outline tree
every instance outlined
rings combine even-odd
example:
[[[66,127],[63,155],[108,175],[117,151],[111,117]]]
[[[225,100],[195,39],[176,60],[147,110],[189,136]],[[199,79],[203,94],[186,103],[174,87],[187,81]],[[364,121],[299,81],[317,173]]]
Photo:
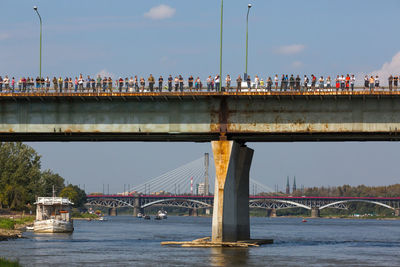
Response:
[[[41,173],[41,175],[40,182],[39,180],[41,191],[40,196],[52,196],[53,192],[53,185],[55,190],[55,195],[58,196],[64,188],[65,187],[64,182],[64,178],[62,178],[59,174],[55,173],[54,174],[51,170],[47,170]]]
[[[21,143],[6,143],[0,142],[0,206],[15,209],[20,209],[28,202],[32,203],[35,201],[35,197],[39,192],[40,187],[38,182],[41,176],[40,165],[40,157],[33,148],[30,147]]]
[[[70,199],[74,204],[74,206],[80,208],[84,207],[84,206],[86,202],[86,193],[77,186],[75,185],[70,184],[63,189],[60,194],[61,197],[66,197]]]

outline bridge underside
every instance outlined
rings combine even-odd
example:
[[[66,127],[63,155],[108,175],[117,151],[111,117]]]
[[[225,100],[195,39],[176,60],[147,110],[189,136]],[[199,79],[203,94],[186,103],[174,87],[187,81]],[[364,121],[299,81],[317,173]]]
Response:
[[[20,95],[0,96],[0,141],[172,141],[205,142],[220,140],[221,136],[227,140],[232,140],[242,143],[247,141],[256,142],[323,141],[383,141],[400,140],[400,94],[388,95],[355,95],[351,96],[341,95],[270,95],[254,93],[231,95],[195,94],[191,95],[133,95],[129,96],[117,95],[92,96],[72,95],[68,96]]]

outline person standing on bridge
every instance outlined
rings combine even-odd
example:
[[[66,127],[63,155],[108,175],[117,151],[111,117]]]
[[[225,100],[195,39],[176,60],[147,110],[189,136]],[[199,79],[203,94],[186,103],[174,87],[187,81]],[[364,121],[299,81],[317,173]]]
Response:
[[[350,83],[352,92],[354,91],[355,81],[355,76],[353,73],[350,79]]]
[[[52,80],[53,84],[54,91],[57,92],[58,88],[58,85],[57,78],[54,76]]]
[[[58,80],[59,88],[59,92],[62,93],[63,81],[62,77],[60,76]]]
[[[202,83],[201,84],[201,80],[198,76],[195,81],[195,88],[197,92],[201,91]]]
[[[161,75],[158,80],[158,88],[159,92],[162,92],[163,82],[163,78]]]
[[[212,84],[212,78],[210,74],[207,79],[207,91],[210,92]]]
[[[90,87],[91,79],[89,75],[88,74],[86,81],[85,80],[86,84],[86,89],[88,93],[90,91]]]
[[[145,81],[143,77],[140,77],[140,80],[141,92],[144,92],[145,88]]]
[[[179,75],[179,88],[182,93],[184,90],[184,80],[182,76],[183,75]]]
[[[134,82],[135,91],[138,92],[139,92],[139,80],[137,75],[135,75]]]
[[[96,84],[97,90],[99,93],[101,89],[101,80],[102,82],[101,77],[102,76],[98,75],[96,80]]]
[[[154,86],[155,80],[152,74],[150,74],[150,77],[148,79],[150,92],[153,92],[154,90]]]
[[[168,80],[168,91],[171,92],[172,90],[172,84],[173,80],[172,75],[169,75]]]
[[[251,91],[251,79],[250,75],[247,75],[247,79],[246,80],[248,91]]]
[[[369,80],[368,75],[365,75],[364,80],[364,89],[368,89],[369,85]]]
[[[110,93],[114,92],[113,91],[112,83],[113,83],[111,76],[110,78],[109,76],[108,81],[108,88]]]
[[[217,92],[219,92],[221,87],[221,80],[219,75],[217,74],[215,77],[215,88]]]
[[[350,77],[348,73],[345,79],[345,82],[346,90],[349,91]]]
[[[175,92],[177,92],[179,88],[179,79],[177,76],[174,78]]]
[[[375,91],[374,90],[375,81],[373,76],[371,76],[369,80],[369,85],[370,91],[371,93]]]
[[[305,76],[304,74],[303,85],[303,89],[306,93],[308,91],[308,87],[309,79],[306,74]]]
[[[134,81],[133,76],[131,76],[128,83],[129,83],[129,90],[128,88],[129,92],[133,93],[132,92],[134,91],[133,87],[134,89]]]
[[[392,91],[393,85],[393,77],[391,74],[388,79],[389,90]]]
[[[226,91],[229,91],[231,86],[231,78],[229,74],[226,76],[225,83],[226,81]]]
[[[399,77],[398,76],[394,76],[393,81],[394,89],[397,90]]]
[[[375,88],[377,88],[378,89],[380,85],[379,79],[378,75],[376,75],[375,80]]]
[[[240,74],[236,80],[237,84],[237,88],[236,92],[241,92],[242,79]]]
[[[190,75],[190,77],[188,79],[188,83],[189,91],[192,92],[193,87],[193,83],[194,79],[192,75]]]
[[[267,91],[270,92],[271,92],[272,88],[272,84],[273,84],[271,77],[268,77],[266,84],[267,82]]]

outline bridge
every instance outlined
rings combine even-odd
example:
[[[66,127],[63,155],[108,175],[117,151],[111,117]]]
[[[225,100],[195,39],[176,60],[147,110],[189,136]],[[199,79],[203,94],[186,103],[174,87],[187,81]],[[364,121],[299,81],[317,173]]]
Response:
[[[0,141],[166,141],[211,142],[216,170],[214,195],[212,233],[212,241],[233,241],[250,239],[249,208],[249,173],[254,151],[246,146],[247,142],[329,141],[398,141],[400,137],[400,92],[361,92],[244,92],[236,93],[228,92],[140,93],[84,93],[80,94],[12,93],[0,95]]]
[[[327,208],[344,209],[348,209],[348,204],[356,202],[368,203],[384,207],[393,210],[395,216],[400,216],[400,197],[309,197],[277,196],[249,196],[249,208],[258,208],[267,210],[267,216],[276,217],[276,211],[280,209],[299,208],[303,208],[311,211],[311,217],[320,217],[320,211]],[[208,211],[213,208],[214,196],[184,195],[88,195],[86,205],[109,208],[109,215],[117,215],[117,208],[133,208],[135,216],[139,211],[142,212],[146,208],[154,206],[163,207],[176,207],[189,209],[191,215],[196,215],[198,210],[205,209]]]

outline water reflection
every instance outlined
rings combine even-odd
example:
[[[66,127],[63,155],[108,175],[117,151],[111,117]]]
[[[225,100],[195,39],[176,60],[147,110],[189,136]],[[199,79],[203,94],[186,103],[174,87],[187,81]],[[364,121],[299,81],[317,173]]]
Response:
[[[248,262],[249,256],[249,249],[247,248],[211,248],[210,252],[211,266],[219,267],[222,266],[246,266]]]

